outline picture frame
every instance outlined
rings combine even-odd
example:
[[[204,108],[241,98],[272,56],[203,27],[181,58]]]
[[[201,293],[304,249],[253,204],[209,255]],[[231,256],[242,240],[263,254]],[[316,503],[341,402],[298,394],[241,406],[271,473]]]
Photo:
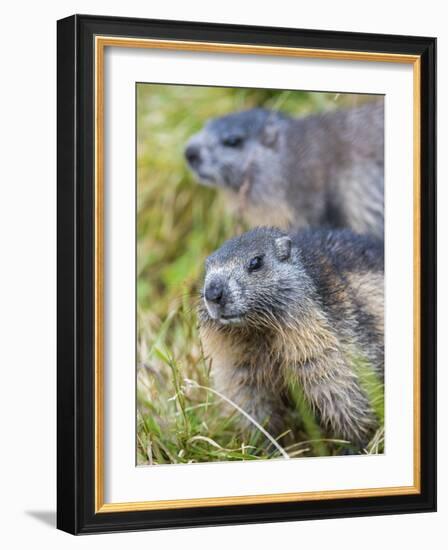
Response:
[[[57,45],[58,127],[58,223],[58,383],[57,527],[72,534],[345,517],[436,511],[436,135],[436,40],[432,38],[200,23],[75,15],[58,21]],[[272,61],[290,58],[345,62],[398,64],[412,67],[413,91],[413,275],[413,386],[412,390],[413,444],[413,483],[405,486],[290,492],[203,498],[152,500],[150,495],[142,501],[106,502],[104,463],[107,451],[104,441],[105,408],[104,403],[105,337],[104,320],[107,235],[105,229],[108,188],[105,184],[104,151],[106,139],[104,98],[106,91],[104,73],[106,48],[208,53],[212,55],[269,56]]]

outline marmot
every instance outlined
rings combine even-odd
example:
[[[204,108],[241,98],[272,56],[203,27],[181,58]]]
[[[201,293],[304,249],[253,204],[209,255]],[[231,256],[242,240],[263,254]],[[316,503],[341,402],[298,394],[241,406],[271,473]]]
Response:
[[[190,167],[202,184],[224,188],[234,205],[238,207],[249,225],[274,225],[285,229],[311,227],[349,228],[358,233],[369,233],[383,239],[384,222],[384,109],[382,100],[370,102],[355,108],[339,110],[295,119],[280,113],[258,108],[210,120],[203,129],[189,140],[185,150],[185,155]]]
[[[356,367],[359,361],[382,382],[384,357],[383,291],[384,265],[382,243],[373,237],[357,235],[348,230],[305,230],[290,236],[278,228],[260,227],[228,241],[207,259],[202,301],[199,310],[200,334],[205,354],[211,361],[213,376],[218,389],[261,423],[265,422],[274,435],[279,435],[286,427],[284,421],[288,406],[288,381],[297,383],[325,429],[333,437],[346,439],[359,449],[366,445],[378,425],[378,421],[361,384]]]

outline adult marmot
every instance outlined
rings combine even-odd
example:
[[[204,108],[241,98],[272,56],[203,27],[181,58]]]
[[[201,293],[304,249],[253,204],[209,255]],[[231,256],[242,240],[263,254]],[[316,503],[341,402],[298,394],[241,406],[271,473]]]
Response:
[[[377,426],[377,420],[359,377],[359,365],[383,378],[383,246],[372,237],[356,235],[348,230],[305,230],[295,235],[288,235],[278,229],[265,227],[256,229],[228,241],[207,259],[202,303],[199,309],[200,333],[206,356],[211,358],[215,382],[221,391],[261,423],[265,422],[276,436],[285,429],[284,421],[288,406],[288,388],[292,382],[297,384],[331,436],[348,440],[359,449],[366,444]]]
[[[349,228],[358,233],[369,233],[383,239],[384,213],[384,107],[382,99],[358,107],[295,119],[276,112],[260,109],[236,113],[209,121],[203,129],[189,140],[185,150],[187,161],[201,183],[226,190],[231,202],[239,208],[250,225],[274,225],[284,228],[316,227]]]

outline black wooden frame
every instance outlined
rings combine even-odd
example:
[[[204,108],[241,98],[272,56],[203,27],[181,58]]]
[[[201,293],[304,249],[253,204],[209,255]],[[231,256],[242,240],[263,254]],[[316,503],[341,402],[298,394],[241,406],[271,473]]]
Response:
[[[57,175],[58,179],[58,406],[58,477],[57,482],[58,498],[57,527],[73,534],[144,529],[296,520],[434,511],[436,506],[436,170],[436,112],[436,42],[434,38],[259,27],[77,15],[58,21],[58,80],[58,157]],[[165,510],[102,513],[94,514],[94,157],[94,35],[203,41],[324,49],[420,55],[421,59],[421,355],[421,494],[299,502],[237,505]]]

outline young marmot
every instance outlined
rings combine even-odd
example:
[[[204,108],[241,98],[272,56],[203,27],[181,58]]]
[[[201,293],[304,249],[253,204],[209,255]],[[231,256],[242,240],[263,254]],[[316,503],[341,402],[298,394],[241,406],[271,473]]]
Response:
[[[383,239],[384,211],[384,109],[382,100],[368,103],[356,108],[341,110],[295,119],[276,112],[260,109],[236,113],[209,121],[203,129],[189,140],[185,150],[186,159],[199,181],[205,185],[216,186],[226,190],[231,203],[239,209],[250,225],[259,225],[261,219],[265,225],[275,225],[285,229],[307,227],[349,228],[358,233],[368,233]]]
[[[199,310],[200,334],[206,356],[211,359],[213,375],[218,389],[261,423],[265,422],[275,435],[282,433],[288,406],[288,384],[296,382],[331,436],[348,440],[359,449],[367,443],[377,425],[377,420],[362,386],[356,365],[362,364],[383,379],[383,246],[371,237],[356,235],[347,230],[306,230],[294,235],[288,235],[278,229],[264,227],[256,229],[228,241],[207,259],[202,301]]]

